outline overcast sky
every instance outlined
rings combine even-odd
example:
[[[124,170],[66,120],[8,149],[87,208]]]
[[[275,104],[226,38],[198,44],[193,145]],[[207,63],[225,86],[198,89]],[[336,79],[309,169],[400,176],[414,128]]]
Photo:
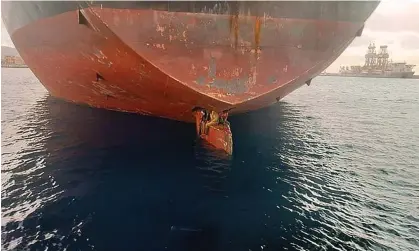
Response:
[[[340,65],[363,64],[366,48],[370,42],[375,42],[377,46],[387,43],[390,56],[394,61],[403,61],[417,65],[415,69],[419,74],[419,0],[382,0],[379,6],[366,23],[362,36],[356,39],[336,61],[331,65],[327,71],[338,71]],[[3,22],[1,22],[1,45],[14,46],[4,26]]]
[[[409,63],[417,65],[414,70],[419,74],[419,0],[383,0],[367,21],[362,36],[355,39],[354,41],[336,61],[329,67],[328,71],[337,71],[340,65],[364,64],[364,55],[370,42],[375,42],[376,46],[387,43],[390,56],[394,61],[405,61]]]

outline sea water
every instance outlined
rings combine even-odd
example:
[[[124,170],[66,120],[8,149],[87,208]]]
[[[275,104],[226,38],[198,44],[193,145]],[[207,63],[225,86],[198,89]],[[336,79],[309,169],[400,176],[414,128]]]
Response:
[[[197,140],[194,125],[162,119],[109,111],[71,104],[50,97],[29,69],[2,69],[2,173],[2,246],[4,250],[173,250],[215,251],[228,250],[419,250],[419,80],[318,77],[271,107],[255,112],[230,118],[234,140],[234,155],[230,157]]]

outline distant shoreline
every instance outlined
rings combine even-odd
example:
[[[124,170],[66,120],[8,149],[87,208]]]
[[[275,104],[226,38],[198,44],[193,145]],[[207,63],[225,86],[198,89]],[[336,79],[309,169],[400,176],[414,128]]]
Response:
[[[28,66],[26,65],[2,65],[1,68],[28,68]]]
[[[327,76],[344,77],[352,77],[369,78],[388,78],[405,79],[419,79],[419,75],[414,75],[411,77],[401,78],[403,77],[397,77],[379,76],[371,76],[353,75],[344,75],[337,73],[324,73],[322,74],[317,75],[320,76]]]

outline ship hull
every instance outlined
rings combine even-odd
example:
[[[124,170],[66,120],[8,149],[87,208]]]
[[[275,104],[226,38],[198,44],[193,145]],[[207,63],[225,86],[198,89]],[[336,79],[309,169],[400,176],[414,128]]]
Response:
[[[26,16],[18,21],[7,17],[17,13],[26,13],[19,10],[31,7],[33,3],[2,2],[2,8],[6,7],[6,24],[12,39],[22,58],[51,95],[69,101],[107,109],[131,112],[189,122],[195,121],[192,111],[196,106],[219,111],[232,108],[231,113],[240,113],[258,109],[273,104],[309,81],[330,65],[343,51],[357,35],[363,24],[376,5],[367,2],[363,5],[356,4],[357,8],[370,7],[368,11],[354,19],[338,20],[300,16],[292,17],[274,13],[262,15],[251,6],[247,8],[247,13],[238,10],[235,14],[205,10],[193,11],[180,9],[173,11],[164,8],[136,7],[123,3],[104,3],[92,5],[67,3],[64,7],[61,2],[37,3],[38,12],[32,20]],[[262,6],[269,7],[269,1]],[[12,6],[18,3],[20,8]]]

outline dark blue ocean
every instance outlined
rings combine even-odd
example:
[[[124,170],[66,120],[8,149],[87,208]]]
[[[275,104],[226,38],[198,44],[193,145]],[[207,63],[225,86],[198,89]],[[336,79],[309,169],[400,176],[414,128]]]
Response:
[[[194,125],[161,119],[108,111],[70,104],[51,97],[28,69],[2,69],[1,98],[1,129],[2,133],[1,164],[2,250],[129,250],[220,251],[293,250],[419,250],[419,80],[319,77],[273,106],[259,111],[230,118],[234,139],[234,154],[231,158],[196,140]]]

